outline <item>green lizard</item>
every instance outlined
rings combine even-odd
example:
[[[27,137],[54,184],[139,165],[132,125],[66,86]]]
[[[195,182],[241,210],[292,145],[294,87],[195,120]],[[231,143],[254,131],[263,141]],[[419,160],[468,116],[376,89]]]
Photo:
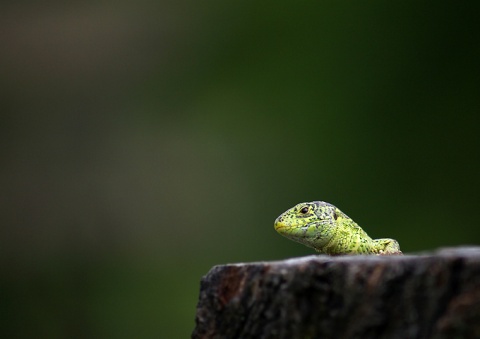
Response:
[[[319,252],[332,255],[349,254],[402,255],[397,241],[393,239],[371,239],[364,230],[350,218],[336,207],[326,202],[318,201],[313,202],[301,203],[288,210],[279,216],[275,221],[274,227],[278,233],[292,240],[303,244],[314,249]]]

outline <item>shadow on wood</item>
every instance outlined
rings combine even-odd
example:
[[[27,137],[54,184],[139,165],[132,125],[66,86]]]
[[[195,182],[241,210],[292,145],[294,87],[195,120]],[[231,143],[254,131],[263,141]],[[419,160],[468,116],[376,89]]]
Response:
[[[433,338],[480,338],[480,247],[466,247],[440,250],[431,254],[396,256],[344,256],[332,257],[321,255],[278,261],[216,266],[202,279],[193,338]]]

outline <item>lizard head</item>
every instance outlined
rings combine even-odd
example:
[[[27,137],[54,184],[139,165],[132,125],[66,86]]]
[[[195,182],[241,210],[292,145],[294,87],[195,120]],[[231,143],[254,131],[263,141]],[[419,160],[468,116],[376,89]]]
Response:
[[[320,201],[316,201],[298,204],[280,215],[275,221],[274,226],[276,231],[283,236],[312,248],[318,249],[328,244],[334,235],[333,231],[336,227],[338,218],[344,219],[348,217],[336,207],[328,203]]]

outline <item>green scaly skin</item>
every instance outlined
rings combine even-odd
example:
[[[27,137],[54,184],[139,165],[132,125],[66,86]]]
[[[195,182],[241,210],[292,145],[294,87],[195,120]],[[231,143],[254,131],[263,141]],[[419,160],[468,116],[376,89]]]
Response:
[[[292,240],[303,244],[314,249],[319,252],[330,255],[353,254],[398,255],[402,255],[398,242],[393,239],[371,239],[364,230],[350,218],[336,207],[328,203],[320,201],[301,203],[281,214],[276,220],[274,225],[277,232],[282,235]]]

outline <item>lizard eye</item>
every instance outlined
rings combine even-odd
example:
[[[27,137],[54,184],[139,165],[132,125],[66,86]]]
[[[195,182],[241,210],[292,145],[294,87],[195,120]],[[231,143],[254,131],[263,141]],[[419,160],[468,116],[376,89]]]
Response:
[[[307,206],[303,207],[300,211],[300,213],[305,214],[309,211],[309,208]]]
[[[338,216],[336,212],[334,212],[333,216],[336,221],[338,218]]]

